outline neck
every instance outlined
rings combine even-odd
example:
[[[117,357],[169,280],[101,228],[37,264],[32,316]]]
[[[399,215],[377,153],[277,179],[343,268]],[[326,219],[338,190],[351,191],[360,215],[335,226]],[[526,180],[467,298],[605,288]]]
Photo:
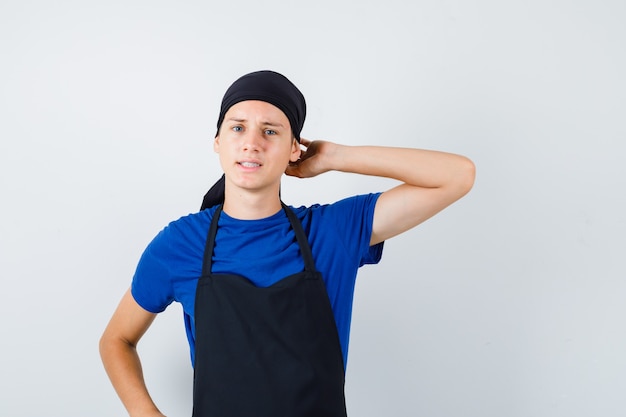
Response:
[[[275,214],[282,208],[278,190],[260,191],[250,191],[234,187],[230,187],[227,183],[225,190],[225,199],[223,209],[230,217],[242,220],[255,220],[269,217]]]

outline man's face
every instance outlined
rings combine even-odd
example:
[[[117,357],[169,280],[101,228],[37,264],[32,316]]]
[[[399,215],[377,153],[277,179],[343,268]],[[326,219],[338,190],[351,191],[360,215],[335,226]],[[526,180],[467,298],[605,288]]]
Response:
[[[214,149],[219,155],[221,164],[226,176],[227,183],[251,191],[266,190],[277,191],[280,185],[280,180],[289,162],[296,162],[300,155],[300,148],[293,136],[289,121],[284,113],[273,105],[263,101],[248,100],[240,102],[232,106],[227,112],[214,143]]]

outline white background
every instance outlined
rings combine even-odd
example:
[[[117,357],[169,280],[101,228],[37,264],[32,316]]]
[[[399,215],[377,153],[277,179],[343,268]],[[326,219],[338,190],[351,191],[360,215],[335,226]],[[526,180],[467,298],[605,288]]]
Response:
[[[2,300],[0,304],[0,416],[121,416],[126,415],[102,368],[97,350],[98,338],[131,279],[138,258],[149,241],[168,222],[198,209],[203,193],[221,173],[211,145],[221,97],[231,82],[246,72],[270,68],[286,74],[305,94],[310,109],[302,136],[346,143],[417,147],[450,151],[471,157],[479,171],[471,194],[418,228],[386,243],[382,264],[362,269],[357,287],[346,389],[350,416],[476,416],[543,417],[622,416],[626,414],[626,264],[626,167],[626,4],[622,0],[428,1],[134,1],[1,1],[0,6],[0,269]],[[179,305],[174,305],[159,317],[139,346],[148,385],[158,405],[169,416],[190,416],[192,374]],[[285,179],[283,199],[293,205],[332,201],[356,193],[386,190],[393,182],[336,173],[309,180]]]

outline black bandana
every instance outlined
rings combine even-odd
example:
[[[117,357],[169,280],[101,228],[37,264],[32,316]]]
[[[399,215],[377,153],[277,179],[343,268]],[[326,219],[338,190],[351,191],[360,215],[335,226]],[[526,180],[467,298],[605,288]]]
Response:
[[[306,113],[306,105],[305,98],[295,85],[284,76],[275,72],[266,70],[249,73],[243,76],[234,82],[228,89],[223,98],[217,125],[218,132],[226,113],[230,107],[242,101],[251,100],[258,100],[267,102],[279,108],[287,117],[290,123],[293,134],[298,141],[300,141],[300,133],[304,124]]]

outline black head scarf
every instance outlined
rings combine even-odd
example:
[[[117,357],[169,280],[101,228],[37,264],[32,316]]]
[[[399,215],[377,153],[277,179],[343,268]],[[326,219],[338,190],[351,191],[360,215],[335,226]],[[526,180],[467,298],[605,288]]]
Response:
[[[228,89],[223,97],[220,112],[217,123],[217,136],[227,111],[234,105],[245,100],[258,100],[267,102],[279,108],[288,118],[292,132],[295,138],[300,142],[300,135],[306,116],[306,104],[304,96],[296,86],[283,75],[273,71],[266,70],[249,73],[236,80]],[[225,181],[225,176],[223,176],[211,187],[204,197],[200,210],[224,203]]]
[[[299,141],[301,132],[306,116],[306,104],[304,96],[296,86],[284,76],[276,72],[266,70],[249,73],[236,80],[228,89],[223,98],[217,124],[218,133],[226,113],[234,105],[245,100],[258,100],[267,102],[279,108],[288,118],[294,137]]]

